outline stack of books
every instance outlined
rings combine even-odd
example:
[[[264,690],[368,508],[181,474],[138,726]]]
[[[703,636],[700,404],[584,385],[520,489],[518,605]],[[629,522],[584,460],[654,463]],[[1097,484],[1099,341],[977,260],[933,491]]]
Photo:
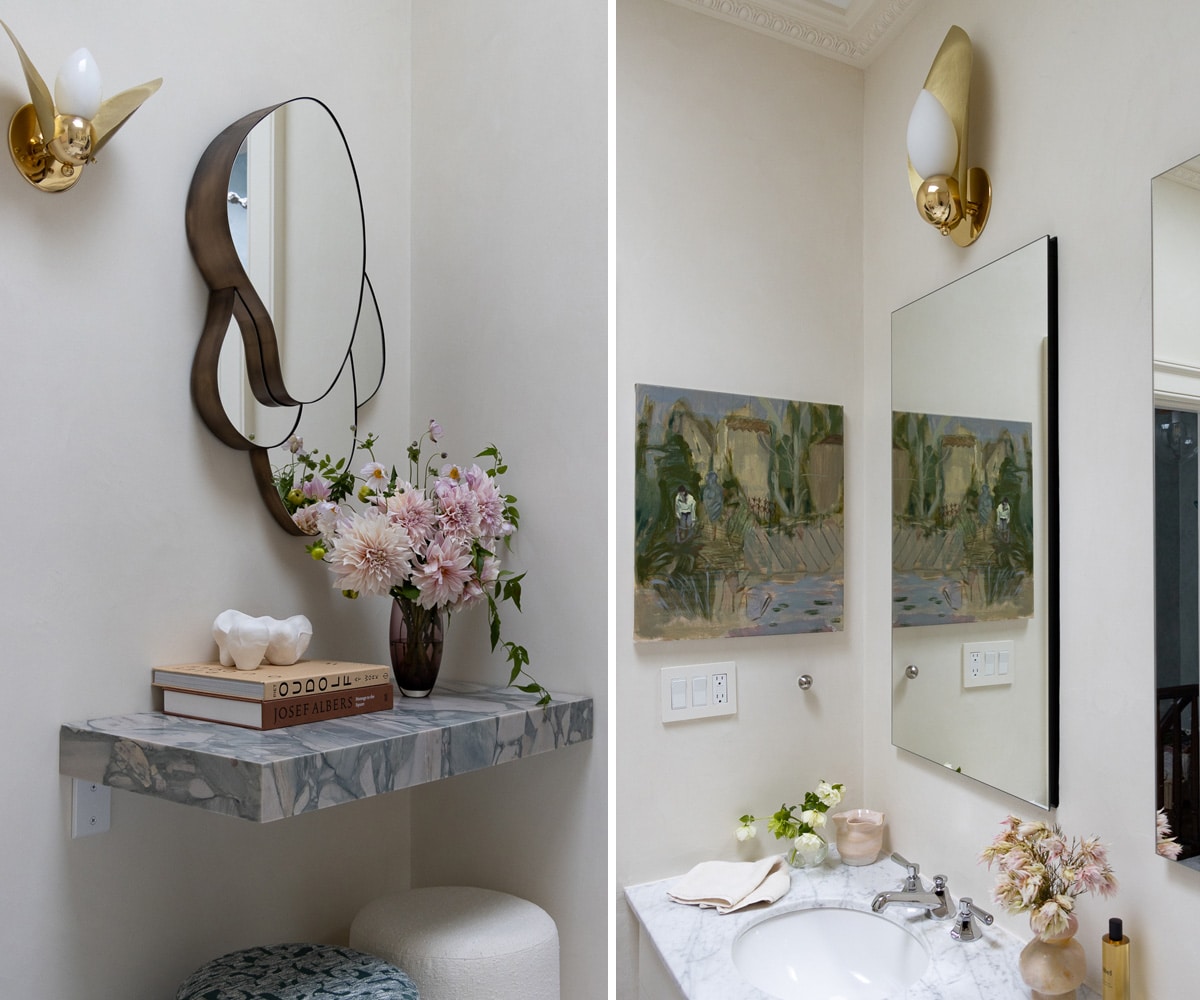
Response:
[[[152,683],[163,692],[163,709],[166,714],[263,730],[267,730],[391,709],[394,698],[389,666],[331,661],[302,661],[286,666],[265,665],[247,672],[215,663],[196,663],[154,668]]]

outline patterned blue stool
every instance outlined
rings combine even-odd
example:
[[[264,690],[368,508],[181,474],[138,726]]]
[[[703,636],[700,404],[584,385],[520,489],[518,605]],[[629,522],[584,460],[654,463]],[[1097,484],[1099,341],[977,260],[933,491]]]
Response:
[[[375,957],[348,948],[315,944],[283,944],[236,951],[211,961],[190,975],[177,991],[176,1000],[317,1000],[321,998],[353,998],[357,1000],[419,1000],[418,990],[409,977],[400,969]]]

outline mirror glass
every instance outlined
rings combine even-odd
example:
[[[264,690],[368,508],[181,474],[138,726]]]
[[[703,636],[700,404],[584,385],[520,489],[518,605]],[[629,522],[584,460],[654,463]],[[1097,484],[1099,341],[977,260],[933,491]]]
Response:
[[[1047,809],[1057,803],[1057,480],[1056,357],[1057,299],[1056,240],[1046,236],[894,312],[892,318],[893,481],[892,742],[898,747]]]
[[[381,385],[385,358],[384,335],[377,303],[366,271],[364,214],[354,164],[339,125],[327,107],[315,99],[301,98],[245,116],[215,139],[199,165],[189,194],[188,233],[195,257],[212,290],[209,315],[193,373],[193,392],[205,421],[225,443],[251,452],[252,464],[267,506],[273,506],[268,470],[286,463],[291,435],[302,438],[307,449],[348,457],[353,450],[358,411]],[[284,509],[272,507],[277,520],[292,530]]]
[[[1191,740],[1197,723],[1198,661],[1200,654],[1200,533],[1198,527],[1197,415],[1200,410],[1200,339],[1195,328],[1200,312],[1200,194],[1200,161],[1197,157],[1152,179],[1154,386],[1156,680],[1157,705],[1156,804],[1178,846],[1177,851],[1160,843],[1158,852],[1200,869],[1200,769],[1192,758]]]

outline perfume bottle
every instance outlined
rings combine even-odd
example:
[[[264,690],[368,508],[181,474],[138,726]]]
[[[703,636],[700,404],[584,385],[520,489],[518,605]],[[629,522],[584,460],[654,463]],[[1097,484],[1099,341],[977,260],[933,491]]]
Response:
[[[1103,1000],[1129,1000],[1129,938],[1124,936],[1122,920],[1114,917],[1109,920],[1109,931],[1107,935],[1102,936],[1102,958]]]

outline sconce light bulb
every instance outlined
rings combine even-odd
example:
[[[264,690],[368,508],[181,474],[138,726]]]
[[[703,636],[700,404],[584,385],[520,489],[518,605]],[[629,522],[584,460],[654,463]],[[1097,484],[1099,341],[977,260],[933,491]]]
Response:
[[[102,97],[102,80],[93,56],[86,48],[80,48],[70,55],[60,69],[55,81],[54,95],[57,114],[62,116],[77,117],[90,121],[96,114],[100,106]]]
[[[958,137],[949,113],[936,96],[923,88],[918,95],[909,120],[906,139],[909,162],[920,177],[927,178],[937,175],[954,174],[958,159]]]

